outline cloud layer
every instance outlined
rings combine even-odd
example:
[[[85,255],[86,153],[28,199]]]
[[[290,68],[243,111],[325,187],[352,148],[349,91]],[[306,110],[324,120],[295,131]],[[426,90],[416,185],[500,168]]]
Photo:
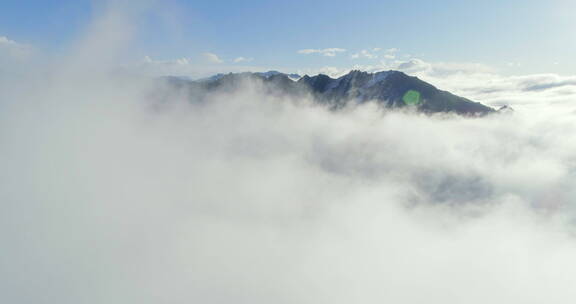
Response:
[[[324,56],[330,57],[334,57],[339,53],[346,52],[346,49],[338,48],[327,48],[323,49],[303,49],[298,51],[297,53],[300,54],[306,54],[304,55],[313,54],[318,54]]]
[[[572,234],[576,137],[572,104],[545,104],[508,116],[473,119],[422,116],[408,113],[384,113],[371,104],[334,113],[309,101],[263,95],[257,83],[243,83],[239,90],[213,95],[208,103],[199,104],[187,98],[186,93],[147,80],[111,74],[87,75],[77,68],[71,72],[53,71],[51,79],[29,77],[25,85],[18,79],[2,84],[1,143],[3,147],[0,219],[4,262],[0,280],[6,288],[0,298],[5,303],[228,303],[357,303],[454,303],[567,303],[575,297],[572,279],[576,272],[572,262],[576,247]]]
[[[571,303],[576,295],[572,280],[576,276],[574,226],[576,123],[572,78],[549,75],[502,77],[474,66],[411,61],[394,63],[398,67],[452,87],[465,94],[494,101],[513,101],[517,113],[476,119],[382,111],[374,103],[331,112],[310,100],[264,95],[258,83],[240,83],[237,90],[217,92],[204,104],[190,98],[186,89],[177,90],[158,81],[118,72],[100,52],[120,38],[107,26],[89,36],[79,52],[56,65],[43,65],[17,74],[0,69],[0,167],[0,237],[2,244],[0,303],[140,303],[456,303]],[[186,58],[162,64],[191,66]]]

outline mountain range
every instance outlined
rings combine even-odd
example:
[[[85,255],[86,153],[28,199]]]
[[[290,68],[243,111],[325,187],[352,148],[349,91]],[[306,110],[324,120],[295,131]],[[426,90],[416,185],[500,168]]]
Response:
[[[291,74],[286,74],[275,71],[251,73],[253,72],[221,74],[195,81],[174,77],[165,78],[171,85],[187,90],[190,98],[200,100],[204,99],[209,93],[221,90],[231,91],[239,88],[248,81],[255,81],[262,84],[262,88],[267,94],[280,95],[286,94],[297,97],[312,96],[316,102],[326,105],[332,109],[339,109],[351,103],[361,104],[370,101],[376,102],[384,108],[389,109],[412,108],[423,113],[454,113],[467,116],[483,116],[497,111],[490,107],[439,89],[424,81],[399,71],[387,71],[371,73],[355,70],[339,78],[332,78],[323,74],[314,76]]]

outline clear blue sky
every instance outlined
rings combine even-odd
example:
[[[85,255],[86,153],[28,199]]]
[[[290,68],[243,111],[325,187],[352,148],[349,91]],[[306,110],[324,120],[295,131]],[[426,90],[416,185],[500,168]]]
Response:
[[[474,62],[502,67],[511,62],[522,63],[522,72],[553,72],[571,75],[576,67],[576,39],[574,32],[576,25],[576,0],[487,0],[479,1],[457,0],[368,0],[271,1],[255,0],[234,1],[196,0],[192,1],[172,0],[157,2],[141,21],[137,45],[138,53],[161,59],[192,57],[205,52],[211,52],[228,61],[240,56],[254,58],[251,65],[293,67],[343,66],[355,63],[368,64],[368,58],[351,61],[349,56],[363,49],[380,48],[397,48],[403,53],[434,62]],[[0,35],[48,50],[57,51],[73,41],[91,21],[95,8],[101,6],[98,1],[74,0],[3,0],[0,6]],[[334,57],[298,54],[299,49],[342,48],[348,50]]]

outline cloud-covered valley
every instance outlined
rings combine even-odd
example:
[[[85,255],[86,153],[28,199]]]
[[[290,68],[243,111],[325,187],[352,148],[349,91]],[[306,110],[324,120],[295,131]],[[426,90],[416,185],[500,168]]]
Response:
[[[494,115],[475,119],[383,110],[373,103],[332,111],[308,99],[264,94],[259,82],[244,82],[237,90],[215,93],[201,103],[155,79],[121,72],[99,56],[99,50],[83,46],[70,58],[31,69],[0,70],[0,180],[0,239],[2,243],[0,263],[0,303],[140,303],[570,303],[576,294],[572,284],[576,275],[574,225],[576,128],[573,78],[550,75],[506,77],[487,72],[464,73],[462,68],[429,66],[412,72],[440,87],[483,102],[512,104],[516,111],[508,115]],[[108,41],[97,33],[84,42],[90,47]],[[88,65],[78,58],[93,59]]]

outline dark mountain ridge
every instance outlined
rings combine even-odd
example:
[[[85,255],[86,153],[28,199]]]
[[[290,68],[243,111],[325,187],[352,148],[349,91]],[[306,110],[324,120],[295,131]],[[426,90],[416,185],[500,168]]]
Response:
[[[191,98],[202,99],[211,92],[222,90],[232,91],[239,88],[249,80],[260,82],[266,93],[276,95],[287,94],[296,97],[310,95],[319,103],[324,104],[333,109],[341,108],[352,102],[359,104],[370,101],[376,102],[383,107],[388,109],[411,108],[424,113],[454,113],[467,116],[481,116],[496,112],[493,108],[484,105],[439,89],[424,81],[399,71],[387,71],[372,73],[355,70],[343,76],[335,79],[323,74],[299,77],[295,74],[285,74],[275,71],[260,73],[253,73],[249,72],[241,73],[219,74],[202,80],[192,81],[175,78],[167,78],[170,83],[178,87],[187,89]]]

